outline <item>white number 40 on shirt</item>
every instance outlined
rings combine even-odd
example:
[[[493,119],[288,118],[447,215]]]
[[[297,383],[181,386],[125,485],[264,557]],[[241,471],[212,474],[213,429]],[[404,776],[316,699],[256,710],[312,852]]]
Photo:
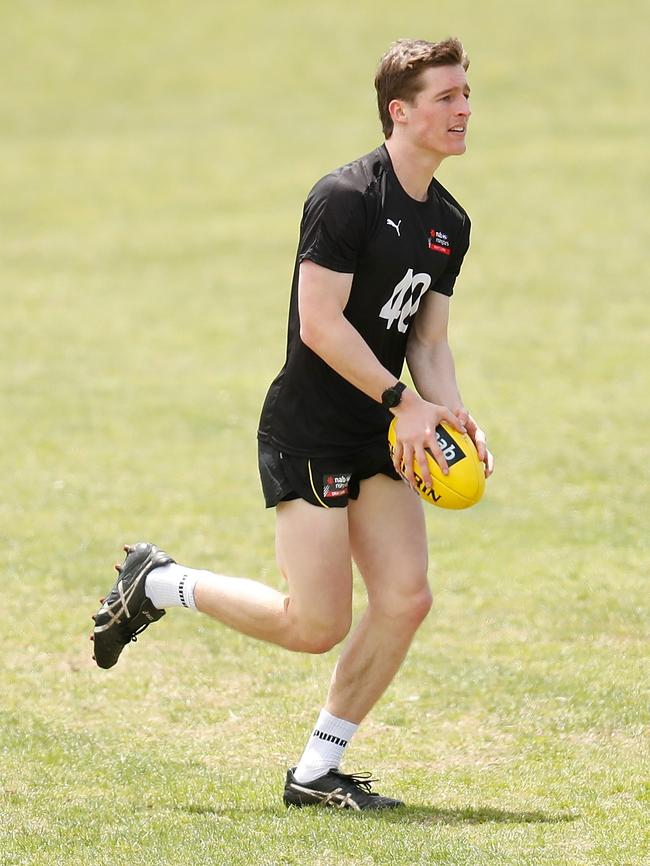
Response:
[[[392,323],[397,322],[397,328],[402,333],[406,332],[409,320],[417,311],[422,297],[429,288],[431,283],[431,275],[424,273],[413,274],[413,269],[409,268],[402,280],[395,286],[392,296],[384,305],[379,312],[379,316],[387,321],[387,329],[391,329]]]

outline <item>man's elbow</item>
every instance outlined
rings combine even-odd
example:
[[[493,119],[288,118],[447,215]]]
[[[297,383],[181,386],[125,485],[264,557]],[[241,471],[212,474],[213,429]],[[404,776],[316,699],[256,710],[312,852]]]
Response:
[[[325,333],[322,320],[315,316],[308,316],[302,315],[300,321],[300,337],[302,342],[310,349],[318,354],[323,344]]]
[[[406,357],[407,361],[419,357],[428,357],[438,352],[442,348],[449,346],[446,333],[421,335],[413,330],[409,336],[406,351]]]

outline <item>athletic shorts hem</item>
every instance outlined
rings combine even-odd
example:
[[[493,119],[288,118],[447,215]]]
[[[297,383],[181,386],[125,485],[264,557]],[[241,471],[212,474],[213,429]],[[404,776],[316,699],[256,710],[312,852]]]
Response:
[[[260,440],[258,444],[258,462],[262,490],[267,508],[275,507],[281,502],[300,498],[317,507],[330,508],[346,507],[350,500],[356,500],[360,494],[360,482],[378,474],[383,474],[394,480],[400,480],[390,458],[387,442],[354,454],[341,457],[313,458],[289,455]]]

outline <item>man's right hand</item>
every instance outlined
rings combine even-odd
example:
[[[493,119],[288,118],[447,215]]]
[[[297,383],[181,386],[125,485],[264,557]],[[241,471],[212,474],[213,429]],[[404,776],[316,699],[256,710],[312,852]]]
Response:
[[[464,424],[449,408],[425,401],[416,392],[407,388],[403,393],[401,403],[391,411],[398,419],[395,427],[396,441],[393,460],[396,471],[402,472],[402,462],[404,466],[403,473],[412,488],[417,490],[413,465],[415,459],[421,469],[422,479],[427,487],[433,487],[433,482],[426,457],[426,450],[430,451],[443,473],[448,475],[449,467],[437,442],[436,427],[442,421],[462,433],[467,432]]]

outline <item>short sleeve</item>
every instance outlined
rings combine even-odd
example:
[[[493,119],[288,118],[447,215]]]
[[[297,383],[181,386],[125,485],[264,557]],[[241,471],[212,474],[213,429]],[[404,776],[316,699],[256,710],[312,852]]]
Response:
[[[363,192],[350,184],[345,178],[338,175],[328,175],[317,183],[307,197],[302,217],[298,261],[308,260],[334,271],[345,273],[354,273],[365,240],[366,228],[366,218]]]
[[[456,240],[452,247],[451,253],[448,264],[444,271],[432,287],[433,290],[447,296],[452,296],[456,280],[460,272],[463,262],[465,256],[469,247],[471,223],[467,214],[463,212],[463,220]]]

